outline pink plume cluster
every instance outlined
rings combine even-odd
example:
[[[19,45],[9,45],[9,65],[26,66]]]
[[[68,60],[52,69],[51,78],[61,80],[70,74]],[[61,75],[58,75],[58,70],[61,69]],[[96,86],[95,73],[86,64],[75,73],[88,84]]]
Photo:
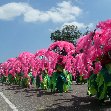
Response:
[[[57,50],[56,52],[58,52],[64,50],[66,51],[67,55],[70,53],[70,51],[72,51],[72,50],[75,51],[75,48],[73,44],[65,41],[58,41],[54,43],[49,46],[48,50],[54,50],[56,48]],[[56,47],[57,47],[57,48]]]
[[[29,72],[32,71],[33,76],[37,76],[42,70],[47,70],[48,74],[51,75],[55,71],[56,65],[57,64],[64,65],[64,68],[69,72],[76,76],[77,71],[78,72],[86,78],[88,78],[90,75],[92,70],[96,75],[101,69],[102,67],[106,62],[106,58],[107,59],[107,63],[110,62],[111,62],[111,57],[109,53],[111,50],[111,20],[106,20],[108,21],[104,21],[100,22],[97,26],[97,29],[91,32],[90,33],[79,38],[77,41],[76,47],[71,43],[64,41],[58,41],[51,44],[48,49],[43,49],[38,51],[34,54],[28,52],[24,52],[20,54],[17,58],[11,58],[9,59],[5,62],[1,64],[0,65],[0,74],[3,74],[7,76],[8,74],[12,74],[14,77],[16,73],[18,73],[23,72],[25,77],[27,77]]]
[[[75,53],[75,46],[71,43],[64,41],[58,41],[54,43],[49,46],[48,50],[51,51],[56,52],[54,53],[58,54],[55,59],[55,62],[54,62],[56,66],[56,63],[63,65],[64,65],[64,68],[71,73],[75,72],[74,71],[73,69],[74,61],[75,60],[72,55]]]
[[[72,58],[71,54],[73,54],[75,50],[74,51],[75,47],[72,44],[64,41],[60,41],[62,42],[56,42],[52,44],[49,48],[50,49],[42,49],[38,51],[34,54],[33,54],[29,52],[24,52],[17,56],[19,57],[15,58],[11,58],[9,59],[5,62],[0,65],[0,74],[5,74],[3,75],[8,76],[8,74],[12,74],[14,77],[16,73],[18,73],[22,72],[24,75],[24,77],[27,77],[29,72],[31,71],[34,77],[36,77],[40,72],[41,71],[47,70],[48,74],[51,75],[53,74],[51,73],[53,73],[60,58],[62,58],[61,64],[62,63],[66,64],[66,69],[68,64],[69,67],[70,63],[70,60],[69,62],[65,62],[68,61],[70,55]],[[61,55],[56,52],[53,51],[54,46],[58,46],[58,47],[60,51],[64,49],[67,53],[67,55],[65,56]]]
[[[96,75],[101,69],[103,64],[104,65],[106,63],[104,57],[105,59],[105,55],[106,56],[109,58],[107,58],[108,62],[111,62],[111,60],[108,59],[110,59],[107,55],[108,55],[108,53],[111,49],[111,20],[107,20],[107,21],[100,22],[97,26],[98,29],[93,32],[90,32],[89,34],[82,37],[77,40],[76,53],[78,53],[75,58],[76,59],[75,68],[75,69],[80,72],[79,73],[84,75],[86,78],[90,76],[90,72],[93,71]]]

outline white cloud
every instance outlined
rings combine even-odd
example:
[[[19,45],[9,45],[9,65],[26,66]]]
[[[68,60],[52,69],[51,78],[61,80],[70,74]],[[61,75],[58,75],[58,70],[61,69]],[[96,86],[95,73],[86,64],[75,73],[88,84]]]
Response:
[[[62,27],[66,25],[74,25],[78,27],[80,29],[85,28],[87,26],[83,23],[80,23],[75,21],[75,22],[64,23],[62,26]]]
[[[94,24],[93,23],[89,23],[88,26],[90,30],[93,29],[94,29]]]
[[[66,1],[68,2],[64,1],[60,3],[58,3],[56,7],[52,7],[52,8],[46,11],[42,11],[38,9],[35,9],[28,4],[26,3],[9,3],[1,6],[0,9],[0,19],[5,20],[12,20],[16,17],[19,16],[23,16],[24,21],[27,22],[38,22],[38,21],[42,22],[46,22],[52,20],[50,21],[57,22],[71,22],[72,20],[76,20],[76,18],[80,15],[82,11],[83,10],[76,6],[74,6],[70,3],[72,2]]]
[[[61,28],[62,30],[63,26],[68,25],[74,25],[78,27],[78,29],[86,29],[88,27],[90,29],[94,28],[93,27],[93,23],[85,24],[80,22],[74,21],[75,22],[64,23]]]
[[[27,6],[29,6],[27,4],[23,3],[10,3],[6,4],[1,7],[0,8],[0,19],[7,20],[11,20],[18,16],[22,15],[25,11]]]

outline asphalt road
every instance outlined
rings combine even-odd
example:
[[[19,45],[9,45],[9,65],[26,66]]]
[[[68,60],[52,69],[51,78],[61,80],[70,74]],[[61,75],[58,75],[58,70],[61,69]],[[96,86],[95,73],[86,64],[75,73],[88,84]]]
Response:
[[[5,97],[6,98],[10,101],[10,103],[10,104],[2,97],[2,95],[0,95],[0,111],[35,111],[111,111],[111,103],[109,102],[104,103],[106,104],[100,105],[97,99],[87,96],[87,84],[83,85],[72,85],[72,91],[70,91],[67,93],[53,93],[53,94],[50,92],[42,90],[37,90],[34,88],[28,89],[24,89],[18,86],[11,85],[13,86],[4,85],[0,84],[0,91]],[[16,110],[15,110],[9,105],[12,104],[15,106]]]
[[[0,111],[13,111],[5,101],[0,95]]]

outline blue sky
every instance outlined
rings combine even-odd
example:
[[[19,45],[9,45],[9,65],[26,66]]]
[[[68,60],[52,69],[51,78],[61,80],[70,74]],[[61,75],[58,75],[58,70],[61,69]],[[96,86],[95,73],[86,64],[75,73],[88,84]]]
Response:
[[[98,21],[102,21],[111,18],[111,13],[110,15],[111,8],[110,3],[111,5],[111,0],[61,0],[0,0],[0,62],[3,62],[12,57],[16,57],[21,53],[25,51],[27,51],[33,53],[40,49],[47,48],[51,44],[50,35],[54,30],[59,29],[66,24],[74,24],[78,26],[80,30],[84,29],[88,25],[91,29],[93,26],[93,29],[98,22]]]

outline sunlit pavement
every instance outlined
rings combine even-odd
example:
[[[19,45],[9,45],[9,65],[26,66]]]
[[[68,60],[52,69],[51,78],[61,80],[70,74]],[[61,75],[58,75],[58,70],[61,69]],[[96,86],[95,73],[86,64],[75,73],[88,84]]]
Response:
[[[105,105],[101,106],[98,102],[97,99],[87,96],[87,84],[83,85],[72,85],[72,91],[70,91],[67,93],[52,93],[49,91],[37,90],[34,88],[28,89],[24,89],[18,86],[11,85],[13,86],[1,85],[0,83],[0,92],[2,92],[5,96],[11,103],[15,105],[16,109],[18,109],[18,111],[60,111],[81,111],[110,111],[111,109],[111,105],[109,102]],[[0,95],[0,111],[13,111],[3,98]]]
[[[0,111],[13,111],[5,101],[0,95]]]

